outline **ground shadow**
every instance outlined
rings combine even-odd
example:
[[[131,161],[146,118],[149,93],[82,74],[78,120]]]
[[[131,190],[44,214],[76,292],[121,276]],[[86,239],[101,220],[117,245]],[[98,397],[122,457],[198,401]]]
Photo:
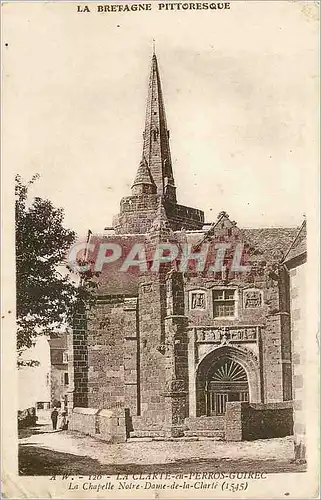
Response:
[[[19,439],[23,439],[28,438],[33,435],[43,434],[45,433],[58,432],[56,431],[55,431],[46,424],[36,424],[35,426],[23,428],[18,429],[18,435]]]
[[[169,472],[172,474],[195,472],[251,472],[255,471],[268,473],[305,472],[307,467],[303,464],[297,464],[282,460],[250,460],[210,459],[182,459],[166,464],[121,464],[105,465],[94,459],[85,456],[63,453],[22,443],[19,448],[19,475],[54,475],[73,474],[79,476],[86,476],[97,473],[102,475],[152,473]]]

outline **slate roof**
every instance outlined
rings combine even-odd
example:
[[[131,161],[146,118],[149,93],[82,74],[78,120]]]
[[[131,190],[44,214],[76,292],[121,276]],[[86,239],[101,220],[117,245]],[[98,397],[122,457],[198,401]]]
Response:
[[[241,229],[241,230],[245,237],[248,242],[249,242],[256,248],[264,253],[274,252],[279,252],[284,256],[289,247],[292,243],[298,231],[298,227],[288,228],[284,228],[281,227],[277,228],[261,228],[249,229],[251,228]]]
[[[273,252],[277,251],[284,255],[289,248],[298,232],[298,227],[290,228],[272,228],[240,228],[241,233],[244,237],[244,240],[256,249],[264,253]],[[187,242],[196,245],[200,242],[205,235],[207,231],[197,231],[188,233],[186,233]]]
[[[99,284],[97,291],[98,295],[121,295],[134,296],[138,295],[138,284],[139,270],[138,266],[133,266],[127,272],[120,271],[121,264],[135,243],[142,243],[146,244],[146,235],[142,234],[130,234],[126,235],[109,234],[105,235],[96,235],[91,238],[90,243],[105,243],[103,242],[119,243],[122,249],[122,255],[117,261],[108,263],[104,266],[100,275],[96,280]],[[277,260],[281,261],[288,250],[293,243],[298,233],[298,228],[246,228],[241,230],[242,240],[249,243],[254,249],[259,251],[268,258],[273,254]],[[174,239],[179,243],[189,243],[196,246],[204,237],[207,231],[186,231],[182,230],[174,233]],[[98,244],[93,255],[94,259],[97,256]]]
[[[122,263],[135,243],[145,242],[145,235],[133,234],[123,235],[111,234],[109,235],[95,235],[91,238],[90,243],[95,245],[95,250],[91,256],[95,262],[99,248],[98,247],[98,243],[111,243],[120,244],[122,251],[122,256],[116,261],[105,264],[102,269],[101,274],[95,280],[99,285],[97,292],[98,295],[126,295],[133,296],[138,295],[138,279],[139,271],[138,267],[131,267],[129,272],[122,272],[120,269]]]
[[[288,262],[291,260],[303,255],[307,252],[307,244],[306,240],[307,236],[306,224],[306,220],[304,220],[301,227],[297,233],[295,238],[288,250],[288,251],[285,256],[284,262]]]

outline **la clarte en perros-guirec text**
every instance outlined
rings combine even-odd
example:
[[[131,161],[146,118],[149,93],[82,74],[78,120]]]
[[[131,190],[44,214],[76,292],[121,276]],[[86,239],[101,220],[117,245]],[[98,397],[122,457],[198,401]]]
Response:
[[[133,12],[150,11],[154,9],[161,11],[182,10],[182,11],[193,10],[210,10],[214,11],[221,10],[226,10],[230,9],[230,2],[165,2],[167,3],[159,2],[152,3],[145,3],[137,4],[139,3],[116,4],[90,5],[77,5],[77,12],[82,13],[96,12],[101,13],[124,12]]]

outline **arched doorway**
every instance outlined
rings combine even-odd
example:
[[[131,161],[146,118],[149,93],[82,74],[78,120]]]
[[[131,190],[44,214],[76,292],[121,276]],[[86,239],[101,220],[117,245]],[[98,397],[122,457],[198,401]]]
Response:
[[[214,363],[208,375],[208,378],[205,389],[206,393],[206,415],[224,415],[226,410],[226,403],[229,401],[249,401],[249,386],[246,371],[239,363],[228,357],[223,357],[218,359],[216,363]]]
[[[240,348],[232,346],[224,346],[213,349],[201,359],[196,370],[196,416],[207,415],[207,416],[224,415],[227,401],[240,401],[261,402],[261,396],[259,368],[258,363],[254,356]]]

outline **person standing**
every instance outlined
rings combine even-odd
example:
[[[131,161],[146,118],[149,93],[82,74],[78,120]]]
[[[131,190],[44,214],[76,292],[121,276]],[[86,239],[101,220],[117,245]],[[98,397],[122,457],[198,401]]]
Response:
[[[65,411],[64,410],[61,414],[61,420],[60,424],[59,429],[63,430],[67,430],[68,426],[67,421],[67,412]]]
[[[51,417],[53,428],[53,430],[56,430],[57,428],[58,412],[56,408],[57,407],[54,407],[52,413],[51,412]]]

